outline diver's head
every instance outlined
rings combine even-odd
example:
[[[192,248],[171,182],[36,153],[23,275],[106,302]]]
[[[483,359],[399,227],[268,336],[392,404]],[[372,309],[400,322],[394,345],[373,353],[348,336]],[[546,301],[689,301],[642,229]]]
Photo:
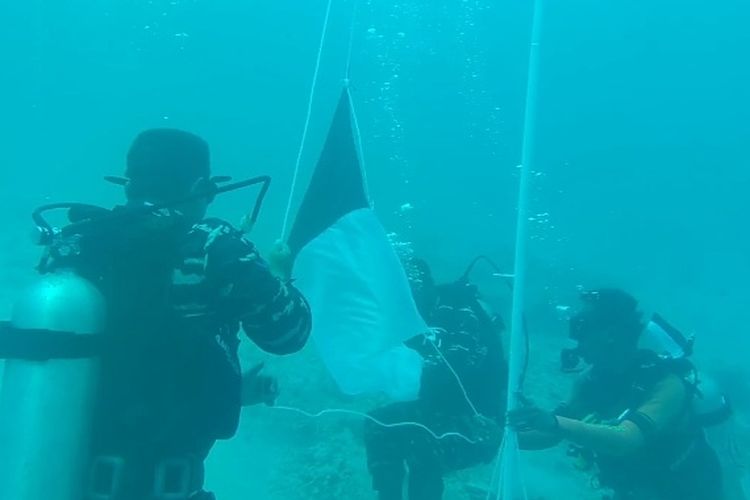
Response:
[[[581,293],[582,307],[570,320],[570,337],[578,343],[577,352],[585,362],[597,369],[609,371],[619,371],[627,368],[638,349],[638,339],[644,327],[636,299],[622,290],[616,289],[598,289]]]
[[[414,300],[421,315],[426,319],[431,315],[437,301],[437,291],[430,267],[425,260],[418,258],[413,258],[409,260],[407,273]]]
[[[148,129],[136,137],[127,154],[126,183],[126,195],[129,203],[167,203],[185,198],[200,192],[211,193],[210,154],[208,144],[198,136],[180,129]],[[195,222],[202,219],[211,200],[211,195],[201,197],[177,207],[190,220]]]

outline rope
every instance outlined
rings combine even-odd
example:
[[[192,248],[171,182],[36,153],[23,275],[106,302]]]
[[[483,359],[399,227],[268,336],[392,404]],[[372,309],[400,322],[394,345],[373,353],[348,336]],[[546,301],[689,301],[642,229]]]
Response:
[[[524,482],[520,480],[521,473],[520,462],[520,452],[518,444],[518,438],[516,434],[506,432],[503,441],[501,445],[499,457],[492,478],[492,482],[486,500],[517,500],[521,499],[525,500],[529,497]],[[517,481],[508,481],[508,478],[513,478]],[[492,493],[494,488],[497,492],[496,495]]]
[[[307,107],[307,112],[304,124],[303,131],[297,156],[289,195],[283,222],[281,236],[282,241],[286,235],[292,204],[300,169],[301,161],[309,129],[311,119],[313,102],[319,74],[321,60],[330,18],[330,14],[333,0],[329,0],[327,6],[316,61]]]
[[[435,342],[431,338],[427,337],[427,339],[450,372],[451,372],[464,396],[465,400],[475,416],[479,417],[480,415],[475,406],[472,402],[464,385],[460,377],[451,364],[445,357]],[[434,332],[445,330],[437,328],[432,330]]]
[[[363,185],[366,197],[370,200],[369,191],[367,169],[366,170],[362,141],[358,119],[356,114],[352,97],[348,87],[346,89],[350,106],[353,131],[359,155],[360,164],[363,181]]]
[[[345,72],[344,84],[348,89],[350,78],[350,72],[352,56],[354,35],[355,21],[356,21],[359,2],[359,0],[354,0],[353,8],[352,17],[350,28],[349,40],[348,49]]]
[[[432,436],[435,440],[443,440],[452,437],[461,439],[470,444],[476,444],[479,442],[471,439],[464,435],[457,432],[449,432],[438,434],[426,426],[417,422],[406,421],[408,422],[385,423],[367,414],[357,411],[342,409],[325,409],[315,413],[308,412],[295,407],[279,406],[273,406],[272,409],[294,412],[310,418],[318,418],[330,414],[338,414],[361,417],[374,423],[379,426],[386,428],[411,427],[415,427],[423,430]]]
[[[359,156],[365,194],[370,201],[368,179],[361,134],[359,123],[350,89],[350,75],[355,27],[359,0],[354,0],[353,9],[350,27],[349,40],[343,84],[348,96],[351,113],[353,131]]]

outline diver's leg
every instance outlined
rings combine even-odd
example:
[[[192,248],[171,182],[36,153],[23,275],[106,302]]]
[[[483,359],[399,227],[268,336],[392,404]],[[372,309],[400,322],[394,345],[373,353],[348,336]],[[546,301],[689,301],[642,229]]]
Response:
[[[699,439],[696,443],[693,451],[676,470],[673,470],[662,478],[660,500],[721,500],[725,499],[721,466],[719,459],[715,451],[704,440]]]
[[[405,461],[410,443],[409,434],[414,431],[408,427],[390,428],[381,426],[369,420],[365,422],[364,435],[367,457],[368,468],[372,477],[373,489],[378,492],[379,500],[402,500],[404,482],[406,475]],[[407,403],[397,403],[374,410],[370,415],[379,421],[385,423],[394,423],[413,419],[413,413],[411,405]]]
[[[445,459],[444,454],[447,450],[444,442],[439,441],[421,429],[417,429],[411,437],[409,455],[407,460],[408,474],[408,484],[409,500],[438,500],[442,499],[444,488],[443,474],[445,470]],[[450,428],[450,423],[442,416],[434,413],[428,417],[425,413],[423,419],[429,428],[436,429]]]
[[[403,469],[399,471],[393,470],[384,471],[386,470],[375,471],[371,471],[373,475],[373,487],[378,495],[378,500],[403,500]]]
[[[423,456],[423,460],[409,465],[409,479],[408,484],[409,500],[442,500],[444,489],[444,483],[443,476],[439,461],[431,460]]]
[[[463,415],[443,415],[438,412],[423,416],[423,421],[428,422],[433,430],[458,432],[473,442],[468,442],[461,438],[452,437],[442,440],[437,440],[421,431],[414,435],[411,442],[411,454],[407,461],[409,472],[409,500],[441,500],[444,490],[444,475],[485,463],[490,463],[497,454],[502,440],[503,431],[502,426],[495,421],[481,416]]]
[[[395,460],[389,460],[384,462],[370,461],[368,456],[368,466],[372,479],[372,484],[373,488],[378,494],[378,500],[402,500],[405,475],[405,466],[403,462],[399,462]]]

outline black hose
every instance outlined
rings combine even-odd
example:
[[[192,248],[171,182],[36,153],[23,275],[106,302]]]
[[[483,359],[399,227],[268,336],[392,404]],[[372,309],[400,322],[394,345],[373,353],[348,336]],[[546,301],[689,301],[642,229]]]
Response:
[[[52,227],[44,217],[43,214],[48,211],[64,209],[96,209],[100,208],[93,205],[80,203],[63,202],[61,203],[49,204],[39,207],[32,212],[32,219],[37,226],[44,231],[50,232],[54,231]]]
[[[107,213],[106,215],[73,223],[63,229],[63,234],[74,234],[91,225],[115,222],[119,220],[146,215],[155,211],[171,208],[207,197],[211,198],[218,195],[248,187],[253,185],[262,184],[259,194],[250,214],[249,223],[254,224],[257,220],[264,200],[270,186],[271,180],[270,176],[260,176],[222,186],[212,185],[206,190],[200,191],[178,199],[163,203],[147,205],[133,209]],[[50,236],[53,232],[53,228],[43,215],[48,211],[64,209],[95,209],[99,207],[75,202],[64,202],[41,206],[32,212],[32,218],[35,224],[44,232]]]
[[[470,276],[477,264],[481,261],[485,262],[497,273],[501,275],[502,271],[498,265],[491,259],[487,256],[483,255],[478,255],[480,256],[475,257],[467,267],[460,280],[464,281],[468,281]]]
[[[530,359],[530,336],[526,317],[524,313],[522,320],[522,327],[524,335],[525,349],[523,366],[520,379],[520,388],[523,388],[527,373]],[[489,265],[496,273],[503,274],[502,270],[492,259],[485,255],[479,255],[472,260],[459,280],[459,282],[468,282],[471,274],[478,263],[483,261]],[[511,277],[503,281],[505,281],[511,291],[513,290],[513,281]]]

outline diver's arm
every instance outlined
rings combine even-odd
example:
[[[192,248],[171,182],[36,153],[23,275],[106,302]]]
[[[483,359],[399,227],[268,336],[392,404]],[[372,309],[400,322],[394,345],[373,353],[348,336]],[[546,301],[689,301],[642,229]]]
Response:
[[[689,395],[683,382],[678,376],[670,375],[655,386],[648,400],[637,409],[629,411],[614,425],[593,424],[574,419],[558,416],[559,432],[561,437],[588,448],[598,453],[613,456],[622,456],[634,453],[642,449],[652,437],[662,432],[670,426],[675,424],[688,407]]]
[[[586,373],[577,379],[573,387],[570,399],[566,402],[562,403],[555,409],[554,414],[558,418],[557,424],[562,416],[571,419],[575,419],[582,418],[589,413],[587,406],[585,397],[586,387],[589,382],[588,374]],[[519,445],[523,450],[541,450],[551,448],[556,446],[565,439],[559,431],[559,425],[555,425],[556,429],[553,431],[534,430],[522,431],[518,433]]]
[[[566,439],[598,453],[610,456],[623,456],[631,454],[641,449],[646,442],[644,434],[636,424],[631,421],[626,420],[616,425],[594,424],[558,416],[559,430],[559,439]]]
[[[287,281],[275,276],[267,263],[252,244],[235,231],[224,230],[211,237],[206,245],[206,275],[212,279],[221,293],[219,313],[224,317],[237,318],[249,338],[264,351],[279,355],[289,354],[299,351],[305,344],[309,337],[311,329],[311,313],[307,302],[300,292]]]
[[[268,270],[260,271],[252,274],[248,273],[248,279],[252,279],[253,283],[264,287],[264,292],[261,298],[250,307],[247,313],[243,315],[241,320],[243,329],[249,338],[255,342],[261,349],[272,354],[282,355],[294,353],[302,349],[310,336],[312,323],[310,309],[308,303],[299,291],[289,283],[283,281],[273,275]]]
[[[539,450],[551,448],[558,445],[564,438],[559,431],[560,429],[560,418],[564,416],[570,418],[578,417],[576,410],[581,405],[578,399],[578,390],[575,388],[573,397],[569,403],[561,404],[554,413],[549,415],[552,419],[554,430],[541,430],[537,429],[533,430],[522,431],[518,433],[519,445],[523,450]]]

